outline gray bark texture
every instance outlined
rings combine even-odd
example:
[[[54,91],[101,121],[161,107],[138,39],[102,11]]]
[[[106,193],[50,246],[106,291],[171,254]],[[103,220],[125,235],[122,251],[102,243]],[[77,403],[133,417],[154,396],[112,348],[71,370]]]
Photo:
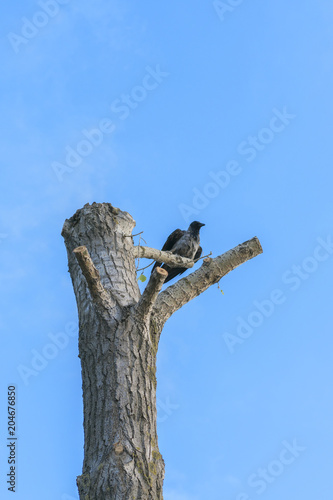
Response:
[[[165,322],[174,312],[215,283],[231,270],[262,252],[259,240],[255,238],[214,259],[205,259],[199,269],[160,292],[167,273],[164,269],[156,268],[141,296],[136,275],[135,258],[143,252],[135,247],[131,235],[135,222],[131,216],[108,203],[86,205],[65,222],[62,231],[68,255],[69,268],[77,303],[79,319],[79,356],[81,360],[84,415],[84,460],[82,473],[77,479],[80,500],[158,500],[163,498],[164,461],[159,451],[156,424],[156,357],[159,339]]]

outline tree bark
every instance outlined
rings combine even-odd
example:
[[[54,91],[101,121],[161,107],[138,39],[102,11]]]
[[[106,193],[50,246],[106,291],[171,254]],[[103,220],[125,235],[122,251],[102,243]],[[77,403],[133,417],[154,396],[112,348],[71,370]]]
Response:
[[[86,205],[64,223],[62,234],[67,248],[69,267],[77,303],[79,319],[79,356],[81,360],[84,413],[84,460],[82,474],[77,478],[80,500],[158,500],[163,498],[164,462],[159,450],[156,426],[156,357],[159,339],[164,324],[170,315],[191,299],[198,295],[236,266],[262,252],[259,240],[253,239],[215,259],[206,259],[198,270],[159,293],[168,273],[157,266],[141,296],[136,277],[135,259],[141,251],[134,247],[133,240],[130,235],[136,223],[130,215],[107,203]]]

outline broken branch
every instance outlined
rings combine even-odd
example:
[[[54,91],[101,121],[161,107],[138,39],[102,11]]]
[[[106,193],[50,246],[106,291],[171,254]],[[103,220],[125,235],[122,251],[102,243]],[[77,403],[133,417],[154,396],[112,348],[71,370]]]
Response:
[[[93,300],[98,306],[107,311],[115,305],[112,301],[110,295],[103,286],[101,282],[100,275],[94,264],[86,247],[84,246],[80,246],[72,250],[75,256],[82,272],[86,280],[91,296]]]
[[[137,305],[137,312],[145,319],[150,313],[154,305],[158,295],[162,287],[164,282],[168,275],[168,272],[164,269],[157,267],[152,274],[148,283]]]

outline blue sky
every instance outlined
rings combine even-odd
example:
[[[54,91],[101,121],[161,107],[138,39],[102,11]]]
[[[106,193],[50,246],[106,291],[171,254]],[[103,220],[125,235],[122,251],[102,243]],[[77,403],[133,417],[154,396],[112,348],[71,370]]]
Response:
[[[332,314],[333,238],[332,223],[333,9],[329,0],[295,2],[197,1],[172,3],[95,0],[38,2],[27,0],[6,5],[1,17],[1,199],[0,222],[1,324],[2,336],[0,418],[1,460],[1,498],[12,498],[6,487],[7,461],[7,385],[17,385],[17,500],[76,500],[75,478],[82,471],[83,447],[81,380],[77,344],[77,313],[61,231],[63,222],[87,202],[109,202],[132,214],[148,245],[160,248],[173,228],[185,228],[194,218],[206,224],[201,233],[204,252],[215,256],[254,236],[259,236],[265,253],[232,272],[219,283],[225,295],[215,286],[177,312],[164,328],[158,356],[158,384],[159,446],[166,463],[165,500],[293,500],[297,498],[331,500],[332,434],[333,403],[329,388],[332,377]]]

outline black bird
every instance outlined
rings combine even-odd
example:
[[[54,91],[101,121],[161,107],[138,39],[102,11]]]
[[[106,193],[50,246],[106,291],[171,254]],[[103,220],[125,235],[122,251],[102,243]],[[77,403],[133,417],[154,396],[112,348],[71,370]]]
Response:
[[[175,254],[194,260],[199,258],[202,253],[202,249],[200,245],[200,241],[199,232],[201,227],[206,225],[197,221],[192,222],[187,230],[183,230],[177,229],[170,234],[162,248],[162,251],[169,251]],[[165,264],[161,265],[161,262],[156,262],[152,270],[152,273],[157,266],[164,268],[168,272],[168,276],[165,281],[165,284],[176,276],[185,272],[188,268],[178,267],[170,267]]]

